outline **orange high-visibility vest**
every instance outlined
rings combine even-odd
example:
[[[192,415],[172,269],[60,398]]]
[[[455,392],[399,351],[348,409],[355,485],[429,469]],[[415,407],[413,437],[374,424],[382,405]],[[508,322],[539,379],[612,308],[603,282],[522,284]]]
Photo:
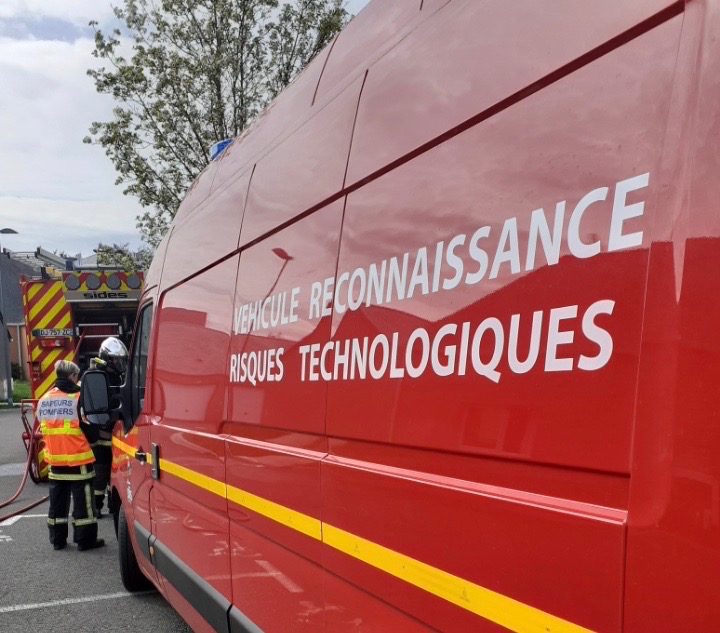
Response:
[[[89,444],[80,427],[80,422],[77,411],[79,397],[79,393],[67,394],[57,388],[53,388],[39,400],[37,414],[45,443],[47,462],[52,466],[78,466],[94,462],[94,457]]]

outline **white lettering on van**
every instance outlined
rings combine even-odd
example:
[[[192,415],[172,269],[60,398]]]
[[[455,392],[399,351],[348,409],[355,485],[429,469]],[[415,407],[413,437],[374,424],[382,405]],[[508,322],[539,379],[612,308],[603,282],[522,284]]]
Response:
[[[596,371],[606,366],[612,357],[613,339],[609,330],[596,321],[603,316],[607,326],[616,302],[604,299],[592,303],[582,314],[578,305],[561,306],[545,310],[510,315],[508,322],[496,317],[487,317],[478,324],[466,321],[461,324],[446,323],[433,332],[424,327],[416,328],[405,336],[398,332],[379,333],[373,337],[354,338],[301,345],[298,349],[300,360],[300,380],[310,382],[347,380],[419,378],[430,371],[438,377],[465,376],[469,367],[477,375],[497,384],[503,378],[503,367],[507,367],[512,374],[521,375],[537,370],[549,373],[570,371],[576,366],[584,371]],[[242,354],[236,371],[231,359],[231,381],[256,383],[282,380],[284,367],[281,356],[285,351],[281,348],[265,357]],[[598,348],[594,357],[586,354],[589,342]],[[542,340],[546,341],[544,364],[540,362]],[[576,341],[577,333],[584,335],[584,340]],[[247,378],[243,366],[247,355]]]
[[[342,294],[342,288],[349,280],[349,273],[345,272],[339,275],[338,280],[336,284],[335,301],[335,312],[338,314],[342,314],[345,312],[347,305],[341,302]],[[312,313],[310,318],[312,319]]]
[[[407,298],[412,298],[415,288],[419,286],[423,296],[429,294],[428,262],[427,257],[427,247],[421,247],[418,251],[417,255],[411,276],[407,293]]]
[[[626,203],[626,197],[628,193],[647,187],[649,182],[649,172],[619,182],[616,187],[609,233],[608,251],[614,251],[642,246],[643,231],[638,231],[631,233],[623,234],[623,224],[628,220],[642,216],[644,211],[644,200],[628,205]]]
[[[570,371],[573,367],[573,358],[558,358],[558,346],[570,344],[574,341],[574,330],[561,330],[561,322],[570,319],[577,317],[578,306],[566,306],[550,310],[549,321],[547,350],[545,362],[545,369],[547,372],[562,371]]]
[[[400,301],[405,299],[405,293],[409,253],[405,252],[402,257],[402,267],[400,267],[397,256],[390,259],[389,267],[387,291],[385,301],[389,303],[393,300],[393,288],[396,301]]]
[[[254,386],[266,382],[274,382],[282,380],[284,373],[284,367],[282,361],[282,356],[284,352],[284,347],[257,351],[230,354],[229,383],[238,384],[248,383]]]
[[[517,227],[517,218],[512,217],[505,220],[489,276],[490,280],[498,277],[500,265],[504,263],[509,263],[511,274],[516,274],[520,272],[520,260]]]
[[[484,320],[477,328],[472,343],[472,361],[473,367],[477,374],[484,376],[496,383],[500,382],[501,374],[497,370],[502,355],[504,344],[504,331],[501,323],[496,317],[491,317]],[[484,362],[481,357],[481,345],[483,337],[487,331],[492,331],[494,340],[494,347],[492,355],[488,362]]]
[[[323,317],[331,316],[332,311],[333,290],[334,282],[334,277],[329,277],[324,280],[323,285],[322,302],[321,313]]]
[[[466,285],[476,284],[484,278],[488,268],[488,256],[486,251],[478,245],[481,239],[489,238],[490,232],[490,226],[484,226],[475,231],[470,240],[469,247],[469,252],[470,258],[477,262],[478,268],[475,272],[467,273],[465,280]]]
[[[600,253],[601,245],[599,239],[591,243],[584,243],[581,237],[580,223],[585,212],[589,206],[595,203],[603,201],[607,198],[608,188],[604,187],[593,190],[585,195],[577,204],[570,217],[568,228],[568,246],[572,254],[578,258],[590,258]]]
[[[366,276],[364,268],[359,267],[354,270],[350,279],[348,289],[348,295],[347,299],[349,309],[353,311],[357,310],[362,305],[364,301],[366,289]]]
[[[510,368],[515,374],[524,374],[531,370],[534,366],[539,355],[541,332],[543,317],[543,311],[535,311],[533,314],[531,330],[527,356],[524,361],[520,361],[518,357],[518,346],[521,314],[513,314],[511,317],[508,351],[508,360]]]
[[[416,379],[430,371],[440,377],[473,373],[497,384],[505,374],[520,375],[536,372],[598,371],[611,362],[614,346],[611,328],[616,301],[603,298],[585,309],[576,304],[543,309],[503,310],[503,317],[484,314],[478,321],[433,322],[434,318],[464,313],[503,284],[481,282],[503,278],[503,283],[544,266],[558,266],[563,258],[590,259],[603,253],[642,248],[650,172],[646,172],[568,199],[542,205],[521,215],[502,215],[502,222],[490,224],[486,218],[498,215],[479,213],[480,225],[435,242],[421,243],[404,252],[342,270],[303,286],[252,299],[234,307],[232,318],[232,334],[250,337],[256,331],[272,329],[272,340],[292,340],[293,362],[299,354],[300,380],[312,382],[338,380]],[[399,313],[417,314],[427,320],[423,326],[402,332],[382,331],[382,319],[371,319],[371,336],[335,339],[300,345],[309,333],[320,331],[309,323],[336,314],[342,317],[332,324],[334,332],[347,314],[369,307],[416,300],[418,309],[392,306]],[[230,355],[229,372],[231,382],[254,385],[281,380],[285,366],[282,348]],[[451,292],[462,285],[466,293],[434,303],[421,298],[433,293]],[[307,319],[286,338],[280,328],[297,322],[299,306],[307,307]],[[365,320],[347,322],[354,328]],[[559,276],[550,285],[564,283]]]
[[[612,355],[613,347],[613,340],[609,332],[598,326],[595,322],[595,317],[601,314],[612,315],[615,303],[613,300],[601,300],[591,305],[583,316],[582,323],[582,330],[587,339],[597,345],[599,349],[597,355],[593,357],[589,357],[584,355],[580,355],[577,365],[579,369],[586,371],[596,371],[604,367],[609,361]]]
[[[450,241],[446,253],[446,261],[455,272],[452,277],[444,280],[442,286],[446,290],[450,290],[456,287],[462,278],[463,268],[463,260],[455,253],[455,249],[465,244],[466,234],[461,234],[454,237]]]
[[[320,318],[321,314],[320,302],[322,291],[322,282],[314,282],[311,287],[310,305],[309,314],[309,320]]]
[[[565,209],[565,200],[556,204],[552,235],[551,235],[548,221],[543,208],[537,209],[531,213],[525,271],[532,271],[535,267],[535,261],[538,238],[541,242],[547,265],[554,265],[559,262]]]

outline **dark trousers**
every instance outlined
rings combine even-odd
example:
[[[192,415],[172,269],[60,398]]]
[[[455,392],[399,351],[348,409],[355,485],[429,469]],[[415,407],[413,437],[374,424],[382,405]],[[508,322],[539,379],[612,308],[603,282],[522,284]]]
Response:
[[[50,504],[48,518],[50,541],[53,545],[65,544],[68,537],[68,519],[71,497],[73,505],[72,521],[73,525],[73,542],[80,544],[91,544],[97,539],[97,522],[92,485],[94,474],[93,464],[88,465],[71,467],[51,466],[49,478],[50,494]]]
[[[102,445],[93,445],[92,449],[96,460],[94,465],[95,471],[95,476],[93,482],[95,506],[99,512],[103,507],[111,473],[112,453],[112,449],[111,445]]]

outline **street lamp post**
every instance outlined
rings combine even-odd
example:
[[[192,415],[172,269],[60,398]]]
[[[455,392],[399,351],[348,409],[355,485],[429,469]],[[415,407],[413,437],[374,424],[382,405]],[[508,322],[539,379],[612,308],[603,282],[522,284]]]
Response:
[[[6,393],[8,405],[13,406],[12,389],[12,378],[11,365],[8,341],[7,317],[4,304],[2,274],[2,264],[0,264],[0,315],[2,315],[2,331],[0,334],[0,339],[2,339],[2,355],[5,368]],[[0,229],[0,234],[17,234],[17,231],[11,228]],[[2,249],[0,245],[0,256],[2,256]]]

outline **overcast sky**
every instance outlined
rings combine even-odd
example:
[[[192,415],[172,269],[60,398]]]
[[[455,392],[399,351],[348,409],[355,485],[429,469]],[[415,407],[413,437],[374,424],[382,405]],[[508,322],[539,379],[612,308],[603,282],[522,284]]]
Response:
[[[19,235],[0,235],[0,246],[16,251],[33,250],[39,246],[51,251],[90,255],[99,242],[141,244],[134,220],[140,209],[134,198],[122,195],[121,188],[114,185],[115,171],[101,148],[81,143],[92,121],[110,119],[112,99],[97,94],[85,70],[94,63],[92,33],[87,24],[92,18],[105,25],[112,19],[111,4],[105,0],[0,0],[0,228],[14,228]],[[368,0],[348,0],[348,10],[355,15]]]

